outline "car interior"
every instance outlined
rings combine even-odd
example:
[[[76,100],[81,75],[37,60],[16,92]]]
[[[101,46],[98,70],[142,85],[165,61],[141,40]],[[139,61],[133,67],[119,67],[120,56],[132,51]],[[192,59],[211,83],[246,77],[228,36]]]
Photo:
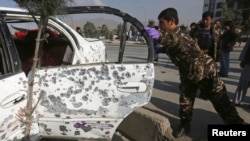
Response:
[[[41,67],[62,65],[63,63],[63,58],[66,51],[67,46],[69,45],[69,41],[64,37],[53,31],[49,28],[47,28],[45,34],[45,40],[43,43],[41,54],[40,65]],[[16,31],[15,34],[14,41],[22,63],[22,67],[23,71],[27,74],[31,68],[33,61],[34,56],[33,55],[35,51],[36,44],[36,40],[38,31],[36,28],[35,30],[21,31]]]

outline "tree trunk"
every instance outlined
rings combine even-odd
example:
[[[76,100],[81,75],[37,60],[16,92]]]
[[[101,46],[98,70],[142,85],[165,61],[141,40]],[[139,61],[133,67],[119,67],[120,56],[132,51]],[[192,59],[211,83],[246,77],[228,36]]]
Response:
[[[29,88],[28,92],[28,96],[26,108],[26,113],[25,111],[26,117],[26,123],[24,139],[26,141],[30,141],[30,135],[32,123],[33,122],[32,115],[35,107],[33,107],[33,94],[34,78],[35,74],[39,59],[40,59],[39,53],[39,49],[43,41],[43,38],[41,41],[41,36],[46,26],[46,23],[44,23],[48,20],[41,18],[39,24],[38,34],[37,34],[35,50],[34,54],[33,63],[30,76],[29,77],[28,82]]]

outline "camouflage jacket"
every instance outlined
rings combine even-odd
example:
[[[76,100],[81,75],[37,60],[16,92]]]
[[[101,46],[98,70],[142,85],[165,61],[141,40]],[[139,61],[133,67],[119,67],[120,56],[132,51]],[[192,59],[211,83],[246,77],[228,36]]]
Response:
[[[161,38],[161,43],[165,49],[167,54],[172,62],[179,68],[181,79],[187,79],[185,78],[191,79],[195,79],[198,81],[205,77],[206,76],[212,71],[210,67],[212,64],[214,67],[214,63],[213,59],[202,51],[200,49],[196,41],[191,38],[188,34],[183,31],[178,27],[176,29],[170,32],[163,33],[162,37]]]

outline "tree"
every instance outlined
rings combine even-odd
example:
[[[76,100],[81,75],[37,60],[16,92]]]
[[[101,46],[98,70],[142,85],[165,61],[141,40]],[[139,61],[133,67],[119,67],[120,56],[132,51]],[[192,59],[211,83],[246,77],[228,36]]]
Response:
[[[104,35],[107,40],[110,34],[110,32],[108,28],[105,24],[103,24],[101,30],[101,34],[103,37]]]
[[[150,20],[149,18],[148,25],[146,26],[153,27],[155,26],[155,21],[154,20]]]
[[[28,141],[30,140],[30,135],[31,127],[33,119],[32,120],[32,115],[39,101],[35,104],[34,108],[33,105],[33,90],[34,78],[36,70],[36,69],[39,65],[38,61],[40,57],[42,49],[41,48],[43,44],[45,36],[45,32],[48,22],[49,15],[50,16],[56,16],[54,15],[61,13],[59,12],[63,12],[63,10],[66,6],[68,2],[72,2],[72,0],[12,0],[15,2],[21,7],[27,9],[29,13],[33,17],[35,21],[38,26],[38,32],[36,41],[36,45],[34,54],[33,63],[31,71],[31,76],[28,82],[29,88],[27,103],[26,110],[25,108],[26,120],[25,133],[23,140]],[[40,17],[38,20],[35,15],[39,15]]]
[[[85,36],[88,37],[94,38],[96,35],[96,29],[93,23],[92,22],[88,22],[88,20],[85,25],[83,27]]]
[[[226,0],[223,2],[227,4],[227,6],[223,7],[225,13],[223,14],[227,16],[224,17],[227,18],[229,17],[229,14],[227,13],[231,13],[235,14],[232,16],[234,16],[232,20],[234,21],[234,24],[240,27],[243,27],[243,32],[248,33],[249,33],[250,29],[250,1],[248,0]],[[230,12],[228,9],[228,7],[234,6],[234,4],[237,4],[237,10],[235,10]]]
[[[123,27],[121,23],[117,25],[117,36],[120,37],[122,36]]]
[[[237,1],[238,5],[238,9],[241,11],[242,18],[242,22],[241,24],[244,29],[243,32],[245,32],[245,34],[250,34],[250,1],[248,0],[239,0],[241,1]]]
[[[228,2],[227,4],[226,0],[224,0],[223,4],[222,5],[223,11],[223,15],[224,15],[222,20],[223,22],[226,21],[232,21],[234,19],[234,15],[233,11],[229,10],[228,6]]]
[[[129,29],[131,30],[132,34],[132,36],[135,36],[136,34],[136,28],[132,25],[131,24]]]

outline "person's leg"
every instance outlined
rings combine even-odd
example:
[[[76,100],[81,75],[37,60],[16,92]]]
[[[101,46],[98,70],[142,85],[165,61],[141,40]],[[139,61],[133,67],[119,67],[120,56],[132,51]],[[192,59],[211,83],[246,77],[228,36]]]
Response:
[[[209,85],[206,86],[211,88],[211,92],[209,93],[208,98],[211,102],[213,105],[215,109],[222,119],[226,124],[242,124],[244,121],[239,115],[234,105],[230,101],[227,95],[226,87],[225,86],[222,80],[221,80],[217,77],[215,77],[212,79],[206,81],[210,81]]]
[[[154,55],[154,59],[152,60],[158,62],[159,58],[159,54],[155,52]]]
[[[192,119],[193,109],[193,107],[195,99],[197,88],[196,84],[194,82],[190,81],[185,81],[180,84],[180,91],[181,91],[179,100],[180,108],[179,110],[180,124],[178,128],[174,133],[174,134],[175,137],[179,137],[184,135],[190,131],[190,123]]]
[[[247,93],[248,86],[248,82],[246,81],[244,82],[239,83],[235,92],[235,97],[234,95],[233,103],[237,106],[239,106],[242,101],[246,95]]]
[[[204,100],[208,100],[208,98],[207,98],[209,94],[211,89],[210,90],[208,86],[210,82],[209,83],[208,79],[204,78],[199,82],[198,83],[198,87],[200,90],[201,91],[199,97],[200,95],[200,99],[201,98]]]
[[[236,105],[240,105],[240,104],[246,95],[247,93],[247,91],[249,87],[250,79],[249,81],[250,77],[250,65],[244,65],[246,66],[242,69],[239,81],[237,87],[236,91],[235,92],[235,96],[233,100],[233,103]]]
[[[226,76],[226,52],[225,51],[221,51],[220,64],[220,68],[219,75],[223,77]]]
[[[229,72],[230,60],[230,52],[225,52],[224,54],[225,58],[224,56],[225,62],[225,71],[224,69],[225,72],[226,77],[227,76]]]

